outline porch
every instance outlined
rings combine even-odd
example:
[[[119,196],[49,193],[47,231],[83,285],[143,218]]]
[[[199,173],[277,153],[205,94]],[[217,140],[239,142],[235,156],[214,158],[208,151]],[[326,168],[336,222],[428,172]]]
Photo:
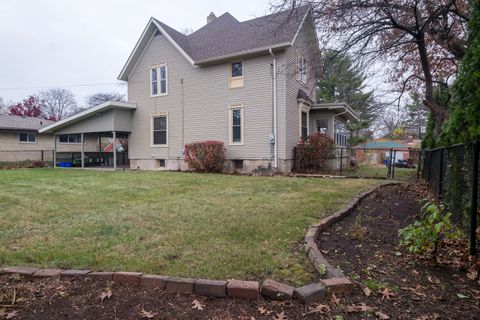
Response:
[[[132,112],[136,109],[136,105],[130,103],[114,101],[109,101],[57,122],[47,127],[43,128],[40,132],[52,133],[54,137],[54,167],[108,168],[115,169],[129,167],[128,152],[128,138],[131,131]]]

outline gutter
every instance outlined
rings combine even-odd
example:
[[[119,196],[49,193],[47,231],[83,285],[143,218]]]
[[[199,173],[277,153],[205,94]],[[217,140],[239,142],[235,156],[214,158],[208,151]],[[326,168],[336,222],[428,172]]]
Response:
[[[275,54],[273,52],[272,48],[269,48],[269,52],[270,54],[273,58],[273,74],[272,72],[273,79],[272,77],[273,87],[272,102],[273,108],[273,132],[274,154],[274,169],[278,168],[278,154],[277,131],[277,62]]]

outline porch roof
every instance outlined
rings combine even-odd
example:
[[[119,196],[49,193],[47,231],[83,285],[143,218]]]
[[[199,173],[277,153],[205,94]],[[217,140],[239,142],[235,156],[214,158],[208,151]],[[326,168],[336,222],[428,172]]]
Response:
[[[64,119],[54,123],[39,130],[39,133],[70,134],[79,133],[96,133],[117,131],[124,132],[130,132],[132,117],[131,111],[136,109],[136,104],[117,101],[108,101],[104,103],[88,109]]]
[[[348,120],[353,121],[357,121],[359,120],[359,116],[357,112],[350,107],[347,103],[341,102],[337,102],[339,103],[319,103],[313,104],[310,108],[310,110],[328,110],[332,111],[337,112],[336,115],[340,115],[341,114],[345,116]]]

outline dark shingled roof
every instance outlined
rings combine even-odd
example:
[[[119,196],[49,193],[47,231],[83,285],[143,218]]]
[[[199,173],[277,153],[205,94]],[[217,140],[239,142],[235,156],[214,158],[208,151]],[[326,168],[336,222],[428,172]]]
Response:
[[[155,20],[170,36],[195,62],[219,58],[225,56],[252,50],[270,47],[275,45],[288,44],[293,40],[302,22],[305,15],[309,9],[309,6],[304,6],[294,9],[268,15],[254,19],[240,22],[229,13],[225,13],[203,27],[188,36],[181,33],[159,21]]]
[[[303,100],[311,104],[313,104],[315,103],[306,92],[301,89],[299,89],[297,96],[297,101],[299,100]]]
[[[31,117],[27,117],[8,115],[0,115],[0,130],[14,130],[16,131],[20,130],[31,131],[36,131],[41,128],[45,127],[54,123],[54,121],[39,118]]]

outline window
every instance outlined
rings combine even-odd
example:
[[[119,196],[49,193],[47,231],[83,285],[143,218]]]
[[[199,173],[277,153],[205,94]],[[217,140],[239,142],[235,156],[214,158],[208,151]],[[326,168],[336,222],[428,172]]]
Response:
[[[71,135],[60,135],[59,138],[60,143],[69,144],[80,144],[81,142],[81,135],[79,134],[73,134]]]
[[[232,88],[236,88],[243,87],[244,84],[243,79],[243,62],[235,62],[229,64],[229,68],[228,72],[229,76],[229,87]]]
[[[36,134],[34,133],[19,133],[18,137],[19,141],[19,142],[26,143],[36,143]]]
[[[155,160],[156,168],[165,168],[165,159],[157,159]]]
[[[154,115],[152,118],[152,145],[157,146],[166,146],[167,144],[167,138],[168,121],[167,116],[168,115],[165,114],[161,115]]]
[[[308,135],[308,116],[307,112],[303,111],[301,113],[301,138],[303,139],[307,139]]]
[[[347,145],[347,133],[346,126],[343,122],[335,121],[335,142],[338,146],[342,147],[346,147]]]
[[[234,169],[239,170],[243,170],[243,160],[233,160],[234,164]]]
[[[168,87],[167,86],[167,68],[166,64],[162,64],[153,67],[152,66],[150,70],[151,90],[151,96],[155,96],[166,95]]]
[[[230,134],[229,133],[230,139],[230,144],[243,144],[243,108],[240,106],[235,106],[231,107],[229,112]]]
[[[318,121],[317,119],[317,124],[316,131],[320,133],[328,135],[328,119],[319,119]]]
[[[297,80],[304,84],[308,83],[307,82],[307,61],[303,55],[299,52],[297,54]]]

